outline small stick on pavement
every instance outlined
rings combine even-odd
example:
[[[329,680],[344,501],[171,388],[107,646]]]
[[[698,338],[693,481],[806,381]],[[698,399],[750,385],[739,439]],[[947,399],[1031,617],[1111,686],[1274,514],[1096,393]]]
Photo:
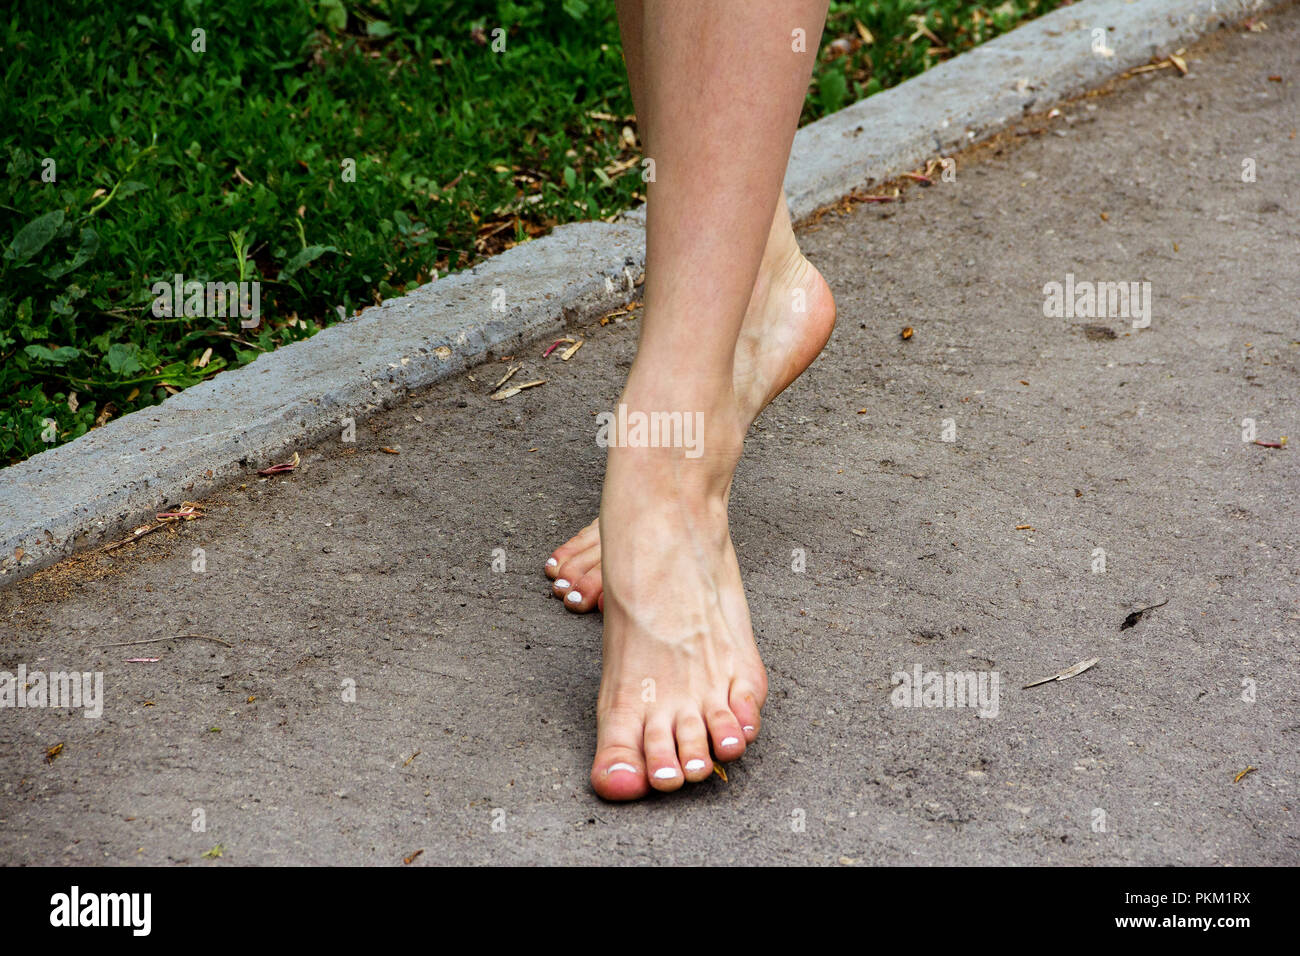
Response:
[[[524,390],[545,384],[545,380],[538,380],[513,386],[492,393],[489,397],[492,400],[500,401],[511,397],[519,393]]]
[[[500,389],[503,384],[507,381],[522,368],[522,364],[516,364],[511,366],[505,374],[493,387],[493,391]]]
[[[543,352],[542,357],[545,358],[549,356],[559,345],[566,343],[573,343],[575,340],[569,337],[565,337],[555,341],[554,343]]]
[[[1049,677],[1038,680],[1025,685],[1022,689],[1026,689],[1049,682],[1066,680],[1078,675],[1089,669],[1099,662],[1099,658],[1092,658],[1077,663],[1069,668]]]
[[[295,452],[293,456],[289,461],[267,467],[258,471],[259,475],[267,476],[294,470],[300,465],[300,457],[298,452]]]
[[[142,526],[134,530],[131,536],[105,546],[100,549],[100,553],[108,553],[127,544],[131,543],[146,535],[159,530],[168,525],[165,523],[159,523],[152,526]]]
[[[192,639],[211,641],[221,644],[226,647],[233,649],[233,645],[215,637],[193,634],[187,634],[151,639],[111,643],[96,646],[102,648],[126,646],[155,643],[177,640]]]

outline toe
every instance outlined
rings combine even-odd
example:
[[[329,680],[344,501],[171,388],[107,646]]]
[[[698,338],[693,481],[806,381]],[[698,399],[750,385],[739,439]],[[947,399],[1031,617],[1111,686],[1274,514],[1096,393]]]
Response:
[[[556,595],[562,597],[573,587],[577,581],[590,572],[593,567],[598,567],[600,560],[600,550],[598,546],[593,546],[567,559],[559,566],[558,573],[553,583],[552,588]]]
[[[684,782],[684,775],[677,758],[677,748],[671,721],[659,719],[647,723],[644,742],[647,778],[650,786],[661,791],[672,791],[680,788]]]
[[[675,728],[678,759],[687,780],[697,782],[708,778],[714,769],[710,754],[708,733],[704,721],[698,712],[684,712],[678,716]]]
[[[727,761],[736,759],[744,753],[746,745],[742,726],[729,707],[721,701],[706,710],[705,717],[713,747],[713,753],[719,761]]]
[[[761,723],[761,709],[764,697],[760,690],[747,682],[739,679],[733,682],[730,694],[730,709],[740,725],[745,740],[750,743],[757,738]]]
[[[558,548],[552,552],[545,565],[545,572],[549,578],[555,579],[562,576],[560,569],[563,564],[570,559],[594,546],[599,544],[599,529],[597,521],[593,521]]]
[[[567,609],[579,613],[586,613],[595,609],[603,596],[601,568],[597,566],[585,575],[573,582],[572,586],[565,594],[564,604]]]
[[[607,800],[618,801],[634,800],[644,796],[648,792],[647,776],[642,748],[643,732],[640,716],[633,712],[614,712],[598,721],[598,733],[597,750],[590,776],[591,784],[598,795]]]

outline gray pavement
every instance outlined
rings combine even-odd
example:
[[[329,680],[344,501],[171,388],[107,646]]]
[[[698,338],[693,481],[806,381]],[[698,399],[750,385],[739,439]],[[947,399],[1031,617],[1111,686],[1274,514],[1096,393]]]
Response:
[[[426,387],[485,360],[625,305],[644,264],[644,206],[626,212],[617,222],[574,223],[359,313],[304,340],[278,349],[245,368],[228,370],[153,407],[116,418],[81,437],[0,471],[0,588],[80,550],[109,542],[172,499],[205,496],[248,468],[279,462],[292,447],[324,441],[343,417],[367,417],[400,401],[409,390]],[[1082,0],[1043,15],[907,81],[802,127],[795,138],[784,184],[793,213],[799,219],[855,190],[906,174],[935,155],[972,145],[1018,121],[1030,110],[1042,110],[1226,26],[1262,16],[1277,0]]]
[[[527,348],[517,380],[548,380],[501,403],[487,397],[506,366],[500,360],[431,386],[358,427],[356,440],[303,448],[299,471],[263,480],[251,473],[204,500],[208,516],[106,555],[87,554],[0,591],[0,669],[103,671],[103,717],[52,709],[0,710],[0,863],[286,864],[291,863],[440,863],[1026,863],[1293,864],[1300,860],[1298,808],[1300,577],[1296,452],[1242,441],[1248,418],[1261,442],[1298,435],[1300,139],[1300,7],[1266,14],[1267,30],[1234,32],[1187,51],[1187,77],[1170,68],[1134,76],[959,156],[956,181],[907,188],[902,202],[832,210],[804,227],[802,241],[837,293],[841,321],[827,351],[755,426],[733,490],[732,524],[771,686],[762,739],[721,779],[627,807],[602,804],[588,790],[601,620],[566,614],[540,574],[546,552],[596,511],[602,465],[593,418],[612,404],[635,347],[636,320],[582,328],[585,344],[568,363]],[[1044,316],[1045,284],[1074,280],[1151,283],[1151,327],[1135,329],[1127,318]],[[893,673],[923,671],[999,674],[999,712],[890,705]],[[1071,680],[1021,687],[1093,656],[1098,665]],[[116,647],[99,646],[182,634],[219,638]],[[1124,630],[1130,611],[1169,600]]]

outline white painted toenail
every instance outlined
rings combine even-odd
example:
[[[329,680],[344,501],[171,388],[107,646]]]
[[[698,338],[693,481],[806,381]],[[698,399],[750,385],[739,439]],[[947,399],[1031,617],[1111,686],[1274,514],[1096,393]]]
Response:
[[[581,594],[575,590],[571,590],[566,596],[566,600],[571,603],[581,603],[582,598]]]
[[[570,582],[563,578],[559,578],[554,582],[554,587],[563,589],[571,587]]]
[[[745,725],[742,729],[745,733],[749,733],[753,732],[755,728],[751,725]]]
[[[635,773],[639,772],[636,767],[626,763],[617,763],[610,766],[606,772],[607,775],[619,771]]]
[[[685,763],[685,770],[688,772],[694,772],[705,768],[706,762],[700,759],[695,759]]]
[[[654,778],[664,780],[677,778],[678,774],[676,768],[665,767],[654,772]]]
[[[725,747],[734,746],[740,743],[739,739],[735,737],[727,737],[720,742],[720,746]]]
[[[558,562],[554,557],[547,559],[546,566],[549,567],[554,567],[558,566]]]

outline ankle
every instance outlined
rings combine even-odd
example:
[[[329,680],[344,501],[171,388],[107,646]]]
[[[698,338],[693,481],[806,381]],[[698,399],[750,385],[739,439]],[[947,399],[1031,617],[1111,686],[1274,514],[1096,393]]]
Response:
[[[789,215],[784,194],[782,194],[768,237],[759,271],[759,277],[775,281],[787,276],[805,259],[798,244]]]

